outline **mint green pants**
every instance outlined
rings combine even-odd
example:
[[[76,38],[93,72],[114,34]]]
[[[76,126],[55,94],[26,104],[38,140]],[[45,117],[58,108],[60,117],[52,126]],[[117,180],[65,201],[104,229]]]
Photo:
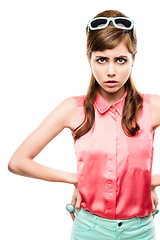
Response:
[[[71,240],[126,240],[124,239],[133,240],[155,240],[155,229],[154,222],[152,214],[150,216],[144,217],[132,218],[125,220],[110,220],[98,217],[99,216],[94,215],[87,211],[85,211],[82,207],[79,212],[75,211],[75,219],[73,223],[73,226],[71,236]]]

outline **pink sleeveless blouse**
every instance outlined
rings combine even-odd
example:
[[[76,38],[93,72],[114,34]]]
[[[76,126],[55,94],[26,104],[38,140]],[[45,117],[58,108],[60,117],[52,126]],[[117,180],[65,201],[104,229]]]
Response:
[[[75,151],[77,159],[77,170],[79,190],[83,200],[82,199],[81,207],[90,212],[103,218],[112,219],[128,219],[134,217],[144,217],[152,213],[151,188],[151,175],[153,156],[153,145],[154,135],[152,128],[150,102],[150,95],[146,94],[140,94],[143,98],[143,105],[142,110],[138,118],[138,123],[141,129],[137,135],[133,137],[128,137],[123,131],[121,124],[124,104],[127,91],[126,91],[120,100],[113,105],[109,105],[107,101],[98,93],[94,102],[95,114],[95,120],[94,125],[91,130],[80,138],[75,143]],[[83,103],[86,96],[79,96],[75,98],[77,109],[76,122],[76,126],[79,126],[82,122],[84,118],[84,114]]]

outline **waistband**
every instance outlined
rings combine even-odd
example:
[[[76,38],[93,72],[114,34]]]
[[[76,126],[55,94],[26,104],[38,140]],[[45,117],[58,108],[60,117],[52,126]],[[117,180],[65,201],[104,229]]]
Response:
[[[83,219],[88,219],[86,220],[94,224],[105,225],[103,224],[108,225],[112,228],[113,227],[114,229],[115,225],[123,224],[123,226],[131,227],[138,224],[139,225],[144,226],[148,224],[153,220],[153,216],[152,214],[148,216],[144,217],[134,217],[129,219],[121,220],[113,220],[102,218],[87,211],[82,208],[81,208],[80,212],[75,211],[75,214],[79,215],[80,214]]]

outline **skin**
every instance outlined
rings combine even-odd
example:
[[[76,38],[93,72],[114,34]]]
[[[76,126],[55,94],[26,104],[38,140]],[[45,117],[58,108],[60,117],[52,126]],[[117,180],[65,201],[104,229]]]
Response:
[[[67,98],[52,111],[40,125],[37,129],[28,136],[15,152],[9,161],[8,168],[11,172],[24,176],[55,182],[62,182],[72,184],[75,186],[75,190],[73,194],[71,203],[79,210],[80,208],[80,204],[82,200],[78,190],[77,174],[62,171],[44,166],[34,161],[34,159],[48,143],[58,135],[64,128],[69,128],[72,132],[77,126],[75,125],[76,115],[76,104],[74,98]],[[128,78],[132,70],[134,60],[132,56],[129,52],[123,41],[116,48],[99,52],[92,52],[91,58],[87,55],[91,69],[99,85],[100,94],[111,104],[113,104],[119,100],[123,95],[125,90],[124,85]],[[160,125],[160,96],[152,95],[151,98],[151,108],[153,131]],[[153,206],[153,213],[157,210],[158,199],[155,190],[156,186],[160,186],[160,174],[152,176],[152,183],[151,190]],[[104,82],[111,79],[117,80],[118,84],[114,87],[108,87]],[[73,220],[74,220],[74,214],[70,213]],[[98,55],[102,58],[97,58]],[[127,61],[124,61],[124,56]]]

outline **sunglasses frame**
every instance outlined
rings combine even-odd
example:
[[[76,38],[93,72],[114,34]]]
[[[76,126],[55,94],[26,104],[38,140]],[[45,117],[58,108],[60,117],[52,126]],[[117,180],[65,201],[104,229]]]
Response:
[[[95,18],[89,21],[88,26],[88,33],[90,29],[91,30],[96,30],[106,28],[109,24],[111,21],[113,24],[116,28],[127,30],[131,30],[134,26],[134,23],[131,19],[123,17],[119,17],[111,18],[113,17],[108,18],[104,17],[97,17],[99,18]],[[131,26],[129,28],[125,27],[121,27],[116,24],[115,20],[119,20],[118,19],[128,20],[131,24]],[[92,22],[96,21],[94,20],[98,20],[100,19],[107,20],[107,23],[102,26],[94,28],[91,26]]]

